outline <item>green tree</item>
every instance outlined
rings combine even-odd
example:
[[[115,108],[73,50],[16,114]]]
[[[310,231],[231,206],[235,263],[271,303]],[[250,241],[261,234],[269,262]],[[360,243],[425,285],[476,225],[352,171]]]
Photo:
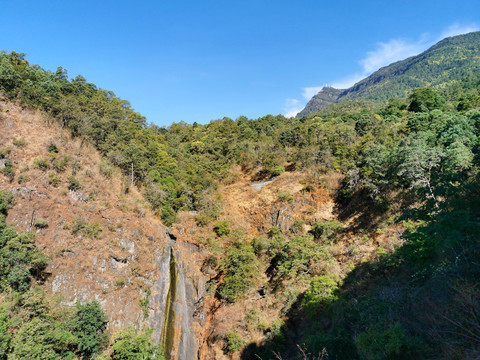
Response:
[[[72,334],[78,339],[78,351],[83,357],[88,358],[97,353],[101,346],[106,344],[105,343],[106,338],[104,333],[107,323],[107,318],[100,305],[96,300],[83,305],[77,302],[77,308],[70,321]]]

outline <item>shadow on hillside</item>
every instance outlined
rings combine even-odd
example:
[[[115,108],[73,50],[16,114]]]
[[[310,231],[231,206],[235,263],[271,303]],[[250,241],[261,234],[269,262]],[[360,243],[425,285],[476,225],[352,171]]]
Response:
[[[384,221],[390,210],[390,205],[387,201],[380,199],[375,200],[364,191],[360,190],[345,196],[342,187],[337,193],[335,199],[335,207],[334,212],[340,221],[345,222],[352,220],[351,224],[345,231],[357,232],[361,230],[369,232],[375,231],[382,222]],[[414,198],[404,193],[400,193],[390,199],[390,203],[395,204],[397,208],[396,212],[402,212],[413,204]]]
[[[458,359],[477,359],[480,349],[480,267],[477,260],[480,256],[479,238],[466,240],[461,246],[450,250],[456,255],[444,254],[444,250],[450,247],[449,240],[440,246],[436,242],[416,241],[426,234],[433,234],[437,225],[430,225],[409,243],[398,249],[395,253],[374,261],[360,264],[349,273],[336,293],[337,299],[330,303],[318,302],[316,312],[309,316],[302,308],[302,294],[285,314],[285,324],[280,328],[266,330],[265,335],[268,340],[261,344],[249,344],[242,353],[241,359],[283,360],[292,359],[435,359],[439,358]],[[429,258],[418,256],[419,252],[438,254]],[[319,356],[326,350],[328,357]],[[433,248],[425,250],[426,245]],[[465,252],[458,256],[460,250]]]

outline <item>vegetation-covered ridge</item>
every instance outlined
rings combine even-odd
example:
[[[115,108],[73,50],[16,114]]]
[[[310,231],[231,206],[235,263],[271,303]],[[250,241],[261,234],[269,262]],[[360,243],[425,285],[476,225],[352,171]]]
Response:
[[[212,335],[208,342],[223,344],[222,349],[238,357],[269,359],[328,356],[333,359],[474,359],[478,354],[480,343],[478,242],[479,187],[480,79],[476,74],[454,80],[441,94],[429,88],[415,89],[408,98],[373,103],[348,101],[333,105],[312,116],[296,119],[268,115],[258,119],[244,118],[215,120],[206,125],[180,123],[164,128],[149,124],[124,101],[79,77],[69,80],[63,68],[51,73],[27,62],[22,54],[4,52],[0,57],[0,88],[9,99],[49,113],[75,136],[95,145],[111,163],[122,168],[126,176],[125,191],[131,182],[136,182],[152,206],[167,224],[172,224],[180,210],[194,210],[196,226],[208,232],[208,238],[191,240],[211,251],[201,270],[212,274],[208,287],[218,307],[228,308],[245,301],[246,315],[226,333]],[[256,181],[295,171],[307,174],[296,194],[280,191],[275,194],[275,209],[265,209],[265,214],[277,216],[268,228],[265,221],[253,236],[225,221],[219,185],[233,184],[246,174]],[[299,205],[311,193],[310,201],[317,201],[321,190],[335,192],[334,219],[314,218],[310,208],[280,224],[278,220],[282,212]],[[20,263],[19,271],[7,268],[6,273],[21,274],[20,279],[35,275],[34,266]],[[13,181],[17,173],[5,150],[2,173]],[[333,174],[342,174],[342,186],[329,188],[324,179]],[[358,258],[359,248],[368,245],[375,248],[374,255]],[[246,300],[259,293],[261,309]],[[276,310],[277,318],[264,319],[262,311]],[[14,278],[6,291],[11,294],[19,291]],[[35,281],[30,278],[24,290],[29,290]],[[298,353],[297,344],[306,354]],[[131,338],[125,334],[119,341]]]
[[[480,70],[480,32],[473,32],[468,34],[451,37],[442,40],[421,54],[394,63],[382,68],[345,90],[330,89],[324,89],[318,94],[313,97],[297,117],[306,116],[322,109],[334,102],[353,100],[385,101],[393,97],[406,98],[413,89],[427,86],[443,93],[461,79],[475,73]],[[329,102],[325,102],[325,90],[330,95]]]

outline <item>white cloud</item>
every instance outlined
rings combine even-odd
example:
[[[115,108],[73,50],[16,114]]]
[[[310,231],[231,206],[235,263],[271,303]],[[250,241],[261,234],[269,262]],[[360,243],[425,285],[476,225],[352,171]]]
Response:
[[[297,113],[301,111],[305,105],[304,103],[297,99],[290,98],[285,100],[284,111],[284,116],[288,118],[291,117],[295,117]]]
[[[422,39],[418,41],[412,42],[402,39],[392,39],[387,42],[380,42],[376,45],[376,49],[368,52],[365,58],[359,61],[363,68],[363,74],[370,74],[382,67],[397,61],[402,60],[411,56],[418,54],[425,49],[425,43]]]
[[[444,30],[438,40],[448,37],[464,34],[480,30],[480,27],[475,23],[468,24],[464,24],[454,23]]]
[[[364,73],[358,73],[346,77],[336,81],[331,86],[337,89],[346,89],[350,87],[365,77]]]
[[[317,86],[313,87],[308,87],[302,88],[302,97],[308,101],[315,95],[324,87],[322,86]]]
[[[380,42],[376,44],[374,50],[368,51],[363,59],[359,61],[362,70],[337,80],[332,83],[333,87],[339,89],[347,89],[377,70],[382,67],[418,54],[425,50],[439,41],[446,37],[454,36],[480,30],[480,26],[475,23],[465,24],[454,23],[441,32],[440,37],[434,38],[428,34],[423,34],[416,40],[411,40],[399,38],[391,39],[385,42]],[[306,102],[295,99],[285,99],[285,117],[294,116],[305,107]],[[307,102],[323,88],[323,86],[315,86],[302,88],[302,96]]]

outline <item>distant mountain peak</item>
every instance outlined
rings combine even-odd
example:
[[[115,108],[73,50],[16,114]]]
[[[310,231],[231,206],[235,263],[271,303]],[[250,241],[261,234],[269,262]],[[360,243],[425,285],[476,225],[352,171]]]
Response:
[[[303,110],[296,115],[297,118],[299,118],[320,110],[336,102],[339,96],[344,90],[334,88],[326,84],[307,104]]]
[[[406,98],[414,88],[429,86],[433,88],[444,87],[454,81],[458,81],[471,73],[480,72],[480,31],[478,31],[443,39],[422,53],[383,67],[347,89],[341,90],[325,85],[307,104],[303,110],[296,115],[297,118],[309,115],[337,102],[348,100],[384,101],[394,97]]]

